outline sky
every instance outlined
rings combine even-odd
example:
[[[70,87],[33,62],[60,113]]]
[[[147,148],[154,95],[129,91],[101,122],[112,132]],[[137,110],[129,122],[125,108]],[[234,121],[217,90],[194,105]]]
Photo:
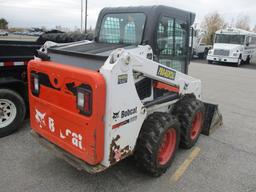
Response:
[[[80,28],[81,0],[0,0],[0,18],[6,18],[9,23],[9,26],[14,27],[39,27],[44,26],[48,28],[53,28],[57,25],[59,25],[73,29],[76,27]],[[99,13],[102,8],[107,7],[128,6],[151,5],[160,5],[160,4],[174,7],[196,13],[196,23],[200,23],[206,14],[216,11],[218,12],[229,22],[236,19],[240,15],[246,15],[250,17],[250,24],[252,28],[256,23],[256,0],[88,0],[88,27],[94,27]]]

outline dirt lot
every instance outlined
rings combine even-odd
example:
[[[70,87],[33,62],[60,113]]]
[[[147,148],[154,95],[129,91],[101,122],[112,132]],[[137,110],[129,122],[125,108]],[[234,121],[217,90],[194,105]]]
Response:
[[[188,192],[256,192],[256,106],[256,65],[244,66],[240,68],[218,65],[209,65],[201,61],[193,61],[190,66],[190,74],[202,80],[204,100],[219,104],[224,118],[224,126],[216,131],[210,136],[201,136],[196,146],[190,150],[179,150],[172,166],[166,174],[159,178],[151,178],[138,171],[134,166],[132,161],[128,160],[122,162],[103,173],[95,175],[90,175],[84,172],[80,172],[56,157],[43,148],[33,140],[29,133],[30,130],[28,120],[19,131],[12,135],[1,139],[0,144],[0,192],[27,191],[36,192],[51,191],[58,192],[71,191],[75,192],[80,191],[134,191],[163,192],[167,191]]]

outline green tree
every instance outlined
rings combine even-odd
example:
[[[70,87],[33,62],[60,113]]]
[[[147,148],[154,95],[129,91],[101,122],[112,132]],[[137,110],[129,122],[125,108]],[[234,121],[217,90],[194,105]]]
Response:
[[[8,29],[8,23],[6,19],[2,18],[0,20],[0,29]]]
[[[201,26],[206,32],[205,39],[204,37],[204,42],[207,44],[213,44],[214,37],[214,33],[218,30],[227,27],[227,24],[222,16],[217,12],[213,12],[205,16],[201,24]]]

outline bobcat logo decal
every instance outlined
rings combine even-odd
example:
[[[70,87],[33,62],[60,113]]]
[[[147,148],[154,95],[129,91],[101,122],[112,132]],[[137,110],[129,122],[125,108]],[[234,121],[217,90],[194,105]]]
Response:
[[[115,113],[113,111],[113,117],[112,117],[114,120],[120,117],[119,116],[120,111],[119,111]]]
[[[38,123],[40,128],[43,128],[41,127],[46,126],[45,119],[45,117],[46,113],[42,113],[36,109],[35,108],[36,113],[35,118],[37,122]]]

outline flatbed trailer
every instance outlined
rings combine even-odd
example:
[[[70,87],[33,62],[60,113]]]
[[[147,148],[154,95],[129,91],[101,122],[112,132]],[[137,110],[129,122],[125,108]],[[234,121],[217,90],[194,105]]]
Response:
[[[27,65],[29,60],[33,59],[36,54],[38,49],[47,41],[54,41],[60,43],[64,43],[88,39],[91,39],[91,34],[73,34],[61,33],[58,31],[49,31],[42,35],[37,39],[33,41],[11,40],[0,40],[0,137],[6,136],[12,133],[20,127],[28,111],[27,70]]]
[[[16,41],[0,40],[0,137],[5,136],[11,133],[19,127],[24,119],[26,115],[28,110],[27,77],[27,64],[29,60],[33,59],[37,49],[38,49],[42,46],[35,41]]]

